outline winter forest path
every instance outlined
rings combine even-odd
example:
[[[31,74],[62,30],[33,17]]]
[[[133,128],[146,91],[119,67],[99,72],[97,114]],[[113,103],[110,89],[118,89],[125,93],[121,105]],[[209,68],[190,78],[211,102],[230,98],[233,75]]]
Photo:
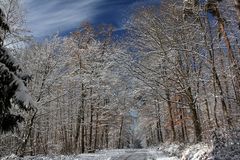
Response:
[[[7,157],[4,159],[1,160],[178,160],[178,158],[174,157],[168,157],[167,155],[160,151],[156,149],[116,149],[114,150],[106,150],[100,151],[96,153],[82,154],[78,155],[60,156],[62,155],[44,157],[40,156],[27,156],[23,158],[15,157],[14,156]]]
[[[110,159],[108,160],[177,160],[177,158],[173,157],[168,157],[163,153],[160,151],[144,149],[141,149],[132,151],[127,151],[122,155],[114,156]]]

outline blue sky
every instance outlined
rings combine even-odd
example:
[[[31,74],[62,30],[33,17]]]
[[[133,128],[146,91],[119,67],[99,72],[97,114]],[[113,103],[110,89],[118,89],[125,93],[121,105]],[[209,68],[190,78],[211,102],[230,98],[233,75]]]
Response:
[[[109,23],[113,24],[116,29],[121,29],[123,23],[129,16],[133,8],[139,5],[145,5],[156,2],[161,0],[23,0],[23,5],[27,12],[26,16],[27,26],[32,32],[35,37],[40,38],[50,35],[57,32],[61,34],[65,34],[73,30],[78,27],[80,23],[84,21],[88,21],[94,24]]]

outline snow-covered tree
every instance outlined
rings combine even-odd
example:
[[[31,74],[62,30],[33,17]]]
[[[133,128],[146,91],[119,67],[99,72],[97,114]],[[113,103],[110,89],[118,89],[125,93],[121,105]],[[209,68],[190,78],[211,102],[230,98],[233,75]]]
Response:
[[[10,131],[14,131],[14,127],[17,127],[19,122],[22,122],[24,119],[20,113],[21,110],[28,111],[33,107],[33,102],[26,87],[27,83],[30,79],[30,76],[26,75],[22,70],[20,66],[8,50],[8,49],[3,47],[4,33],[9,32],[9,27],[5,20],[5,16],[2,10],[0,10],[0,25],[1,29],[0,50],[0,132]]]
[[[5,14],[5,19],[6,23],[10,26],[10,32],[6,32],[6,30],[3,34],[4,39],[2,43],[3,43],[4,47],[19,48],[24,45],[24,43],[28,42],[32,39],[30,35],[28,34],[29,32],[25,25],[25,15],[24,10],[22,6],[22,0],[1,0],[0,2],[0,6]]]

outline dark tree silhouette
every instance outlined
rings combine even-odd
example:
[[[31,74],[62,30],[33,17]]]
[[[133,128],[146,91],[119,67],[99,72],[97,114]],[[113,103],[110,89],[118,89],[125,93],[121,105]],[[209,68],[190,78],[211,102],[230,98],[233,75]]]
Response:
[[[22,110],[26,111],[30,110],[33,103],[31,97],[28,93],[26,86],[27,81],[31,78],[27,75],[24,75],[19,65],[15,59],[10,54],[7,49],[3,47],[3,42],[4,40],[2,35],[7,32],[10,32],[10,28],[6,22],[5,21],[5,16],[2,10],[0,8],[0,132],[2,133],[3,132],[14,131],[14,128],[18,126],[18,123],[22,122],[24,119],[20,114],[16,114],[11,111],[11,108],[15,107],[18,110]]]

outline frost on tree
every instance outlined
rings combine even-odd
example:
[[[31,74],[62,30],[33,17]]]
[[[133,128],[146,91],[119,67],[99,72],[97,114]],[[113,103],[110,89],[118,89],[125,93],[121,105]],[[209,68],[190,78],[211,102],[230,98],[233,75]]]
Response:
[[[27,87],[26,89],[26,84],[30,77],[26,75],[24,75],[19,65],[15,60],[9,53],[7,49],[3,47],[3,34],[10,31],[9,26],[5,23],[4,18],[5,17],[2,10],[0,9],[0,45],[0,132],[4,132],[13,131],[15,127],[17,127],[19,122],[20,124],[24,119],[20,114],[16,113],[16,114],[11,111],[12,108],[19,110],[17,111],[18,113],[20,109],[21,110],[27,111],[31,109],[33,104],[31,97],[28,92]]]
[[[183,0],[184,6],[184,12],[186,15],[190,14],[194,14],[193,13],[194,8],[198,5],[198,0]]]

